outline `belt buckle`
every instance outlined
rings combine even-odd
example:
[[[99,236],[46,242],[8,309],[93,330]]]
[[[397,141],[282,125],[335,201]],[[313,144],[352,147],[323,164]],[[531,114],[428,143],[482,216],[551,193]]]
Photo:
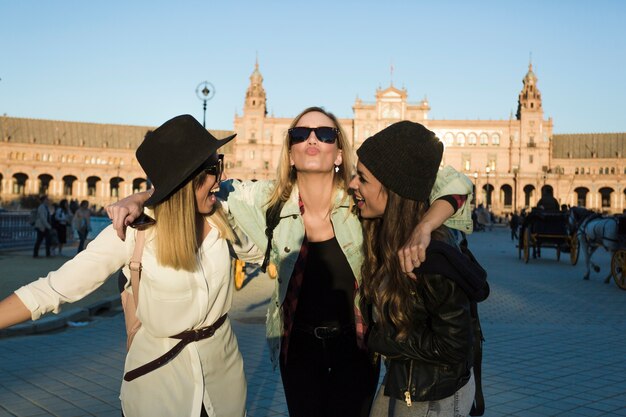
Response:
[[[196,342],[200,340],[201,340],[202,329],[194,329],[193,332],[194,332],[194,336],[193,338]]]
[[[329,333],[328,331],[332,328],[329,327],[321,326],[313,329],[313,333],[315,337],[322,340],[327,339],[330,334]],[[328,332],[325,336],[322,335],[317,332],[319,331],[324,332]]]

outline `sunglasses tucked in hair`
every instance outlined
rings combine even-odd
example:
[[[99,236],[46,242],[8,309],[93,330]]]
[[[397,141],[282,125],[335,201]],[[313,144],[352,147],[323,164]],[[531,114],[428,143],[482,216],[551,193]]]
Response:
[[[337,128],[329,127],[318,127],[314,128],[308,127],[295,127],[288,130],[289,139],[291,144],[295,144],[305,142],[309,137],[312,131],[315,132],[317,139],[321,142],[329,144],[335,143],[338,137],[339,130]]]

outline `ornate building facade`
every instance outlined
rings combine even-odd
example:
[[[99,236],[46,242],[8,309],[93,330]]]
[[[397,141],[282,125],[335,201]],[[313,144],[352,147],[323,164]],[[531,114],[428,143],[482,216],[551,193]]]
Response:
[[[537,76],[530,65],[523,79],[516,114],[504,120],[437,120],[429,118],[430,105],[426,99],[413,103],[409,102],[407,91],[391,85],[385,89],[378,89],[372,102],[355,99],[352,119],[339,119],[355,150],[368,137],[397,121],[406,119],[424,124],[438,135],[446,146],[443,164],[451,165],[472,179],[476,190],[476,203],[485,205],[498,214],[534,206],[544,192],[551,192],[561,204],[581,205],[604,212],[621,213],[626,207],[626,164],[622,161],[626,150],[626,133],[586,134],[553,134],[553,120],[545,117]],[[49,193],[54,199],[67,198],[88,199],[92,204],[103,205],[146,187],[146,179],[134,156],[134,151],[150,127],[106,125],[0,117],[0,197],[5,203],[23,194]],[[263,78],[257,63],[250,77],[242,113],[235,115],[233,130],[238,134],[237,139],[225,146],[228,176],[241,179],[270,179],[274,177],[284,137],[294,115],[285,118],[268,116]],[[211,131],[218,138],[232,133],[225,131]]]

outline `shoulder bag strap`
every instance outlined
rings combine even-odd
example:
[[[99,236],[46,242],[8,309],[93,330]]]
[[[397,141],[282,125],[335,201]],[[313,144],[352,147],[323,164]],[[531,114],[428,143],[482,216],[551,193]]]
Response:
[[[260,269],[265,273],[269,264],[270,255],[271,251],[273,232],[275,228],[279,223],[281,219],[280,214],[285,203],[284,201],[279,201],[279,202],[268,208],[266,212],[266,227],[265,234],[268,239],[267,246],[265,254],[263,263]]]
[[[141,277],[142,265],[141,260],[145,242],[145,231],[137,231],[136,235],[136,239],[133,253],[129,261],[130,277],[133,296],[135,307],[139,305],[138,304],[139,286]]]

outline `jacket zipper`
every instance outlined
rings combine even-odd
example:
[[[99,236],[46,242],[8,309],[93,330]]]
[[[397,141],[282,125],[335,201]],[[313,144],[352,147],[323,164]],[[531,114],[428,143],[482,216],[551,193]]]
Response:
[[[404,391],[405,400],[407,407],[411,407],[412,406],[412,402],[411,397],[410,388],[412,376],[413,365],[414,361],[411,360],[410,363],[409,373],[408,377],[407,388],[405,392]]]

